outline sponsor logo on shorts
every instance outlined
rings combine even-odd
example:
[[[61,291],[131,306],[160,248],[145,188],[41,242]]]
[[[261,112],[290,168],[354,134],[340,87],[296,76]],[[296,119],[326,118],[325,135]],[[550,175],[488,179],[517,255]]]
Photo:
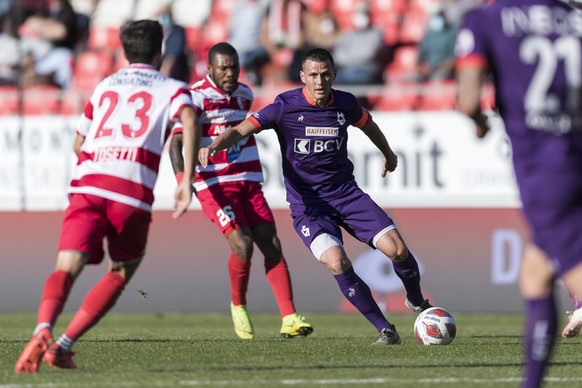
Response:
[[[301,228],[301,230],[302,234],[306,237],[309,237],[310,235],[310,230],[308,226],[307,228],[304,224]]]
[[[305,135],[308,136],[316,136],[333,137],[337,137],[339,133],[339,128],[333,127],[311,127],[309,126],[305,128]]]

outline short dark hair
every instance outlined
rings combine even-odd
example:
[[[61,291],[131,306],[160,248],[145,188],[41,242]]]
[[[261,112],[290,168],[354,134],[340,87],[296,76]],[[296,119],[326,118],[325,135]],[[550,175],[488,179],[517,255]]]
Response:
[[[308,59],[315,62],[329,62],[334,69],[335,67],[334,61],[331,54],[326,50],[322,48],[313,48],[306,52],[303,58],[302,63],[302,69]]]
[[[139,20],[135,21],[131,21],[123,25],[120,30],[120,39],[123,45],[125,55],[129,63],[141,63],[152,64],[153,61],[157,54],[161,52],[163,37],[163,30],[161,25],[158,21],[150,20]]]
[[[208,53],[208,62],[211,63],[215,55],[221,54],[219,55],[236,56],[238,59],[238,54],[235,48],[230,44],[226,42],[219,42],[211,47]]]

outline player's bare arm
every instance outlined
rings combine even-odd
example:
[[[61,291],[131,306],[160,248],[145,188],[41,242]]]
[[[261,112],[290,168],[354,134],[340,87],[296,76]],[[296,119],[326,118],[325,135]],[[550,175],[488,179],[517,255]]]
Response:
[[[81,147],[85,140],[85,137],[77,133],[74,142],[73,149],[78,158],[78,155],[79,157]]]
[[[484,73],[484,69],[478,66],[464,66],[458,69],[457,76],[458,87],[457,102],[458,110],[472,119],[476,126],[476,134],[478,138],[483,138],[489,130],[487,118],[481,110],[481,102],[480,97]]]
[[[245,120],[236,126],[228,129],[217,137],[214,140],[208,147],[201,148],[198,154],[199,161],[202,167],[207,167],[208,163],[208,158],[215,155],[216,152],[230,147],[239,141],[255,133],[256,129],[252,122],[246,118]]]
[[[175,175],[178,176],[183,175],[184,169],[183,151],[182,133],[173,133],[170,141],[169,150],[169,155],[172,167]]]
[[[388,172],[392,172],[396,169],[398,160],[396,154],[392,150],[385,136],[376,123],[370,118],[366,123],[361,129],[377,148],[381,151],[385,158],[384,164],[381,175],[384,178]]]
[[[174,211],[172,215],[174,219],[179,218],[187,209],[191,201],[192,193],[192,189],[191,182],[193,178],[196,161],[195,155],[196,155],[199,147],[201,132],[197,117],[192,107],[184,107],[180,113],[180,119],[183,125],[182,137],[184,165],[183,164],[184,178],[178,185],[175,194],[175,198]]]

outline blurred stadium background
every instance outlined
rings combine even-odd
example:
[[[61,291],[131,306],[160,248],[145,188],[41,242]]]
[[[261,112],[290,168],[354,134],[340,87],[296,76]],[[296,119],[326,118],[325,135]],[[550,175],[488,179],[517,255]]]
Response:
[[[418,49],[429,16],[438,0],[369,0],[372,23],[382,29],[391,57],[384,69],[383,83],[371,85],[335,85],[356,94],[367,106],[399,155],[399,169],[384,181],[380,177],[381,157],[365,137],[354,131],[349,147],[359,184],[392,215],[408,243],[421,262],[424,287],[433,304],[441,305],[454,312],[515,312],[522,308],[516,285],[517,270],[527,231],[520,218],[518,198],[509,161],[509,150],[501,122],[492,114],[494,126],[491,136],[481,142],[474,138],[471,124],[454,111],[455,88],[452,80],[417,82],[409,77],[415,71]],[[74,156],[71,149],[76,120],[96,82],[125,65],[118,38],[118,25],[130,18],[138,16],[133,0],[100,0],[91,14],[85,46],[75,51],[70,87],[9,85],[0,87],[0,238],[2,270],[0,274],[0,311],[31,311],[36,309],[43,281],[54,265],[61,215],[67,203],[66,191]],[[176,222],[169,215],[175,183],[168,160],[164,158],[156,191],[156,204],[147,257],[116,308],[130,311],[223,310],[228,306],[227,243],[204,217],[194,199],[191,212]],[[280,156],[275,136],[267,130],[258,137],[266,179],[265,192],[274,212],[293,281],[298,310],[350,311],[329,274],[311,255],[292,230],[280,173]],[[235,0],[175,0],[171,3],[175,21],[185,29],[191,83],[204,75],[207,51],[214,43],[228,39],[228,23]],[[346,236],[346,248],[358,271],[365,278],[387,312],[402,312],[404,296],[400,283],[385,260],[365,246]],[[263,107],[281,91],[298,85],[275,76],[290,65],[290,52],[283,48],[262,71],[263,84],[253,86],[256,98],[252,111]],[[248,304],[251,310],[276,311],[276,306],[264,276],[260,253],[255,254]],[[308,1],[304,2],[314,12],[330,11],[342,29],[351,29],[351,15],[362,0]],[[104,264],[98,269],[90,268],[75,287],[87,289],[104,271]],[[494,105],[490,86],[482,99],[485,110]],[[68,304],[69,309],[79,305],[81,292],[74,292]],[[134,289],[146,290],[150,298],[144,299]]]

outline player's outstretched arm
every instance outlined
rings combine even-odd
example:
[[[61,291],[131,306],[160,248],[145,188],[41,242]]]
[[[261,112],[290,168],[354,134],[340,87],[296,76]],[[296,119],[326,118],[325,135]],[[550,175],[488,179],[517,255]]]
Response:
[[[246,119],[236,126],[228,129],[217,137],[214,140],[208,147],[201,148],[198,154],[198,159],[202,167],[207,167],[209,157],[214,156],[217,151],[228,148],[235,144],[242,139],[248,137],[256,132],[256,128],[250,120]]]
[[[175,220],[185,213],[191,201],[192,193],[192,187],[191,183],[193,178],[196,161],[195,155],[197,154],[200,142],[201,131],[197,116],[192,107],[183,107],[180,113],[180,120],[183,126],[181,141],[183,145],[183,179],[178,184],[175,194],[175,198],[174,211],[172,215]]]
[[[481,109],[481,99],[480,99],[484,73],[484,68],[477,66],[468,66],[466,65],[457,70],[457,106],[459,111],[472,119],[476,126],[476,136],[482,139],[490,129],[487,119]]]
[[[375,122],[370,118],[361,130],[367,135],[375,146],[381,151],[385,158],[384,165],[382,170],[381,175],[384,178],[388,172],[392,172],[396,169],[398,160],[397,156],[392,150],[386,138],[383,133]]]

